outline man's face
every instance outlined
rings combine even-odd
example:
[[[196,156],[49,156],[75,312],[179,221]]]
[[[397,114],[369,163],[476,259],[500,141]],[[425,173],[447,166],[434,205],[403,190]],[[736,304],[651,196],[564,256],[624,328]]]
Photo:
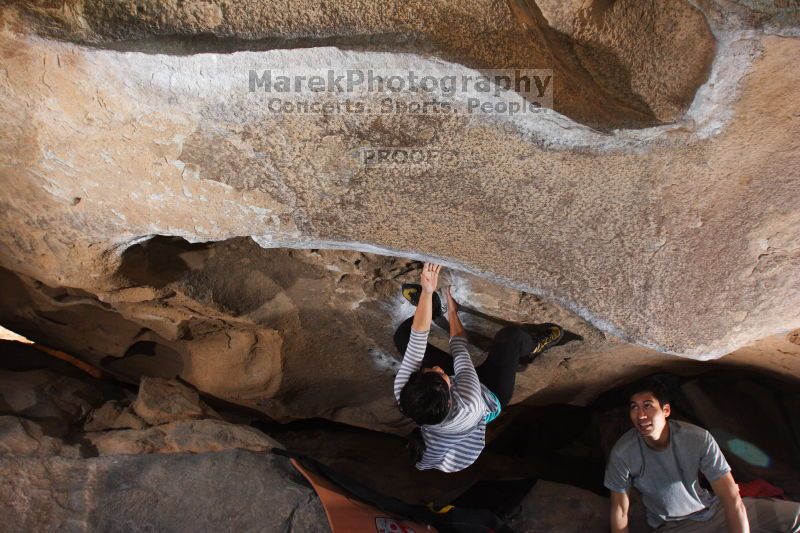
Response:
[[[671,410],[669,404],[665,404],[662,408],[657,398],[650,392],[642,392],[633,395],[630,399],[630,418],[634,426],[640,434],[644,437],[656,440],[660,438],[665,427]]]

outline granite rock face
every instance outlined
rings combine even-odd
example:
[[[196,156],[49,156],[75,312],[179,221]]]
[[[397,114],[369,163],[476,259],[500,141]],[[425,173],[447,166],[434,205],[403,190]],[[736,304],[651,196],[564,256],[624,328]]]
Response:
[[[329,530],[323,507],[312,490],[285,458],[239,450],[230,450],[217,453],[185,454],[164,454],[73,459],[59,457],[35,458],[7,455],[0,456],[0,468],[4,481],[0,490],[0,509],[4,518],[4,530],[11,532],[64,530],[75,531],[211,531],[222,527],[237,531],[294,531],[325,532]]]
[[[143,429],[147,427],[147,423],[131,411],[130,406],[121,405],[123,404],[112,400],[105,403],[99,408],[90,413],[84,425],[84,430],[88,432],[95,431],[100,431],[112,429]]]
[[[681,0],[647,8],[629,1],[597,24],[614,25],[627,24],[610,39],[594,41],[562,33],[562,28],[546,19],[535,1],[523,0],[500,4],[479,0],[435,3],[393,0],[377,5],[359,0],[347,0],[323,7],[311,2],[294,3],[290,11],[282,4],[248,0],[232,3],[227,0],[147,3],[90,1],[69,1],[58,9],[22,1],[9,16],[43,36],[112,49],[184,55],[203,52],[220,53],[333,47],[337,49],[431,56],[476,69],[550,69],[554,72],[555,110],[581,123],[598,128],[650,126],[674,120],[689,107],[695,90],[704,82],[713,57],[715,39],[701,11]],[[609,53],[609,43],[618,48]],[[642,62],[631,61],[633,55]]]
[[[51,435],[60,436],[66,434],[72,424],[78,423],[94,409],[104,404],[105,396],[103,390],[84,381],[43,370],[32,370],[24,372],[13,372],[0,370],[0,413],[18,415],[46,428]]]
[[[149,425],[157,425],[178,420],[214,417],[218,417],[210,408],[201,401],[197,391],[176,381],[143,376],[139,384],[139,390],[135,402],[131,405],[131,410]]]
[[[60,439],[49,436],[41,425],[33,421],[23,418],[12,416],[0,416],[0,454],[9,454],[29,456],[48,456],[59,455],[69,457],[80,457],[79,447],[66,444]]]
[[[206,531],[232,528],[237,531],[328,531],[327,519],[316,494],[285,458],[266,453],[281,444],[252,427],[222,421],[197,399],[198,413],[190,409],[170,410],[170,422],[143,429],[116,429],[132,423],[147,425],[130,412],[130,399],[120,385],[91,379],[79,380],[41,369],[34,371],[4,371],[0,387],[0,473],[4,481],[0,494],[0,512],[3,532],[44,531]],[[175,396],[187,403],[186,385],[149,380],[140,391],[152,406],[154,397],[169,391],[179,391]],[[78,398],[87,397],[90,405],[98,405],[95,410],[73,409],[53,411],[52,405],[74,406]],[[13,385],[30,385],[30,393],[24,398]],[[14,356],[3,351],[0,356],[5,365]],[[33,388],[30,383],[46,383],[52,386]],[[53,418],[64,424],[52,424]]]
[[[176,453],[180,452],[199,453],[212,452],[230,449],[242,449],[254,451],[266,451],[282,447],[277,442],[255,429],[218,420],[205,419],[203,420],[182,420],[140,430],[133,429],[92,433],[87,433],[86,437],[97,450],[98,455],[135,455],[153,453]]]
[[[590,8],[519,0],[511,3],[391,3],[384,9],[358,1],[323,9],[300,3],[289,16],[279,7],[259,2],[145,3],[68,2],[58,8],[26,1],[3,6],[0,171],[4,192],[0,212],[0,265],[50,286],[143,299],[154,286],[120,282],[116,276],[126,249],[155,235],[179,236],[196,243],[249,235],[263,247],[343,248],[433,259],[561,303],[604,331],[639,345],[696,358],[717,357],[756,340],[797,327],[800,215],[794,198],[800,185],[797,48],[797,8],[766,8],[742,2],[592,2]],[[296,74],[307,70],[355,68],[471,75],[495,67],[533,67],[553,70],[553,111],[515,116],[460,113],[274,113],[267,93],[249,90],[248,71]],[[415,164],[375,164],[363,154],[388,147],[449,155]],[[275,347],[275,339],[241,335],[230,342]],[[522,96],[511,91],[485,100],[522,103]],[[344,106],[348,93],[324,93],[326,103]],[[393,95],[403,106],[421,97],[410,92]],[[473,93],[456,95],[453,106],[461,111]],[[379,103],[385,94],[358,94],[369,104]],[[298,102],[317,97],[305,93],[291,96]],[[244,265],[236,275],[255,275]]]
[[[200,399],[197,391],[179,382],[143,376],[135,400],[128,399],[103,401],[111,390],[117,397],[124,393],[119,386],[111,383],[84,381],[58,375],[48,370],[23,372],[3,371],[0,385],[0,453],[21,455],[77,457],[97,455],[120,455],[187,452],[200,453],[234,449],[245,449],[253,451],[268,451],[281,445],[258,430],[226,421]],[[87,402],[80,411],[54,410],[57,405],[71,406],[76,400]],[[63,385],[30,390],[28,395],[19,393],[26,386],[31,387],[31,382]],[[91,446],[82,451],[77,442]]]

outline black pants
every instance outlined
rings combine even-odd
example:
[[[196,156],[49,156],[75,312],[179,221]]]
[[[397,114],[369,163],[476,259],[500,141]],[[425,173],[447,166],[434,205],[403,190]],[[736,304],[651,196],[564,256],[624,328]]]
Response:
[[[507,405],[513,394],[515,384],[516,372],[520,358],[527,355],[533,350],[534,342],[529,333],[517,326],[509,326],[503,328],[496,334],[487,358],[476,370],[480,381],[496,395],[503,407]],[[426,349],[421,368],[430,368],[438,366],[449,375],[454,375],[453,359],[450,355],[428,343]],[[400,325],[394,335],[394,342],[401,355],[404,356],[410,338],[413,316]]]

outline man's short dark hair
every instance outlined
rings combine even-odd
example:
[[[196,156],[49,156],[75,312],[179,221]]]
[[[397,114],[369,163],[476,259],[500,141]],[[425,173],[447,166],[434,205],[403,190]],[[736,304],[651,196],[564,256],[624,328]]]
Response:
[[[431,425],[441,423],[448,415],[450,408],[450,391],[447,382],[436,372],[423,372],[419,371],[411,374],[408,381],[400,392],[399,406],[402,413],[413,420],[418,425]]]
[[[627,390],[627,399],[630,400],[633,395],[646,392],[650,393],[658,400],[661,407],[671,403],[670,395],[668,387],[657,377],[653,376],[640,380],[630,385]]]

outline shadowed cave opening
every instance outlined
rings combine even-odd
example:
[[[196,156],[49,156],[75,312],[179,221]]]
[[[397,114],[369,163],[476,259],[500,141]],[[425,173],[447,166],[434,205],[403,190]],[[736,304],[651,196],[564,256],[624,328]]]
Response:
[[[201,251],[206,249],[208,245],[201,243],[191,243],[180,237],[156,236],[129,247],[123,252],[117,274],[126,280],[133,286],[148,286],[156,288],[161,288],[172,282],[179,280],[190,271],[190,267],[181,255],[194,251]]]
[[[137,341],[125,350],[123,357],[106,357],[100,361],[101,367],[105,370],[123,375],[136,382],[142,375],[170,379],[180,376],[183,366],[182,356],[177,351],[154,341]]]

